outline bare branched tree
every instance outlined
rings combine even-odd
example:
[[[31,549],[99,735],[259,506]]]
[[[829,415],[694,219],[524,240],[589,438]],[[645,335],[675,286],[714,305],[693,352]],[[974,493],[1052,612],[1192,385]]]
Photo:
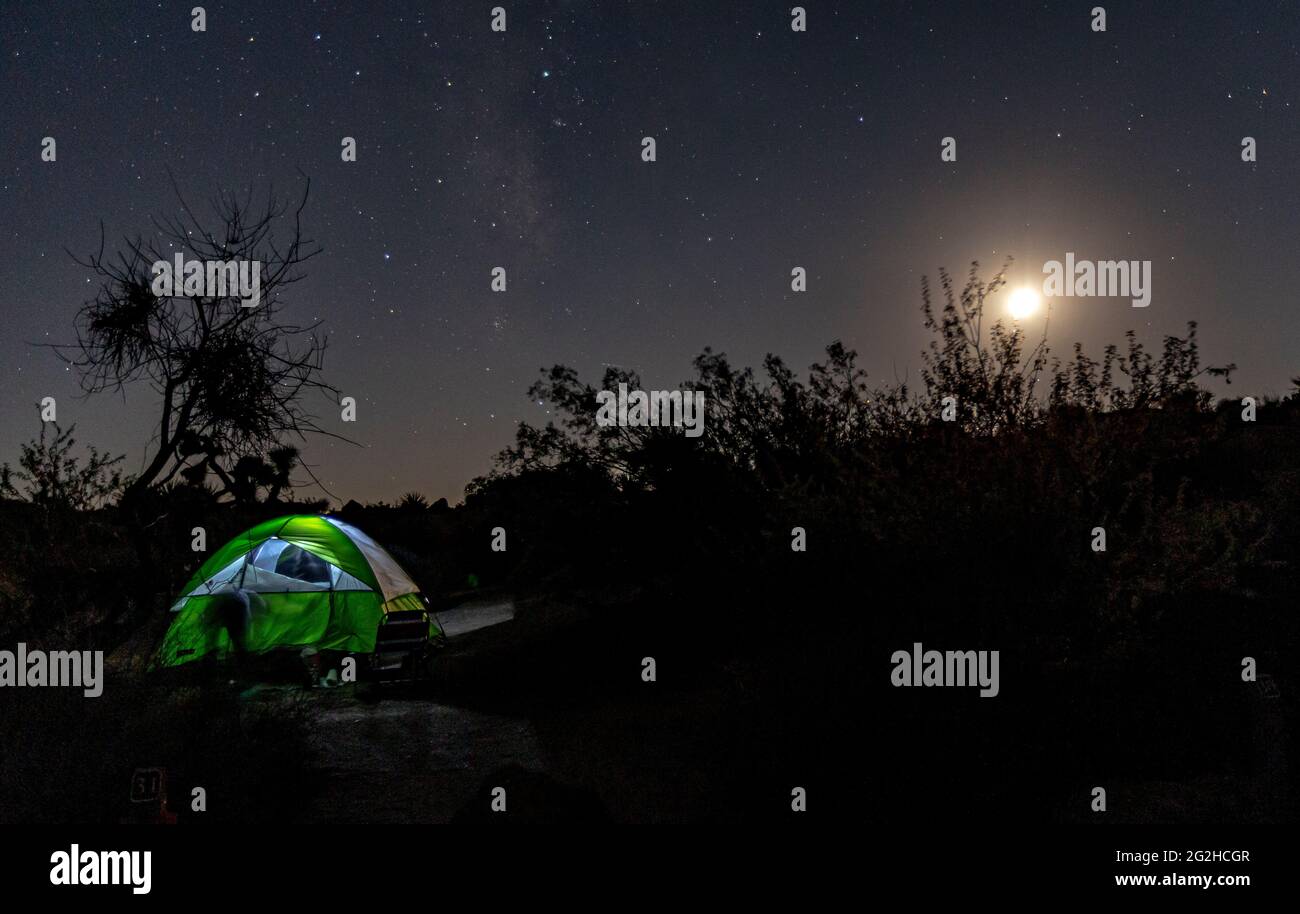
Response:
[[[301,196],[281,197],[270,189],[264,202],[254,203],[251,189],[244,197],[224,191],[211,201],[211,227],[197,218],[172,179],[179,211],[154,221],[151,236],[128,239],[115,255],[106,256],[102,222],[99,252],[78,261],[102,281],[96,297],[86,302],[76,316],[76,343],[53,347],[78,372],[86,395],[120,391],[137,382],[147,383],[159,397],[159,417],[143,469],[127,486],[126,496],[165,485],[178,477],[194,484],[216,476],[221,494],[247,501],[263,487],[273,499],[288,486],[286,461],[296,463],[298,454],[284,439],[327,433],[304,405],[304,395],[314,390],[338,400],[338,391],[320,378],[326,339],[317,333],[319,322],[296,324],[283,319],[281,293],[304,277],[302,266],[321,250],[302,234],[302,218],[311,184],[305,177]],[[261,264],[261,298],[255,307],[244,307],[235,288],[222,295],[181,298],[154,295],[152,265],[158,261],[171,262],[179,252],[189,261],[253,261]]]

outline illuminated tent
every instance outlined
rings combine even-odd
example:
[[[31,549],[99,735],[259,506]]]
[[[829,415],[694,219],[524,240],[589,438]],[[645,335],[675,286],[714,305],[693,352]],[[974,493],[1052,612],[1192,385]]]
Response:
[[[242,634],[244,650],[256,653],[282,647],[310,647],[355,652],[373,652],[378,626],[389,612],[427,609],[418,587],[387,552],[359,529],[335,518],[312,515],[290,515],[261,523],[237,536],[212,555],[187,583],[172,610],[175,615],[156,657],[156,665],[172,666],[213,654],[223,658],[232,652],[229,609],[233,599],[247,605]],[[430,636],[440,634],[431,618]]]

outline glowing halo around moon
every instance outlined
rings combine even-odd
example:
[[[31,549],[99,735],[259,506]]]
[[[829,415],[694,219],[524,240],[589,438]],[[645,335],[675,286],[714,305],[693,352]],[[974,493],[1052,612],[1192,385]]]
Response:
[[[1009,315],[1016,320],[1023,320],[1035,314],[1040,308],[1042,304],[1041,295],[1033,288],[1026,286],[1017,289],[1011,293],[1006,302],[1006,308]]]

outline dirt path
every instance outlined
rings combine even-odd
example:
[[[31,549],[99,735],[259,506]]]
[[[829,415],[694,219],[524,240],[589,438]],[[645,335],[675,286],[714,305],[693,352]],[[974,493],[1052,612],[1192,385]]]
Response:
[[[445,634],[451,639],[483,628],[507,622],[514,618],[515,610],[513,601],[508,599],[487,599],[468,602],[454,608],[436,613],[436,617]]]
[[[308,717],[313,766],[323,777],[323,787],[302,817],[308,822],[445,822],[472,800],[487,774],[512,764],[539,772],[547,768],[539,742],[528,720],[472,710],[438,700],[426,690],[399,685],[357,686],[313,690],[258,688],[249,700],[291,702]],[[510,624],[515,606],[508,598],[473,601],[437,614],[450,641],[490,626]]]
[[[545,767],[538,741],[528,721],[480,713],[422,698],[385,698],[377,704],[367,704],[341,690],[312,709],[313,745],[326,782],[305,819],[314,822],[445,822],[470,801],[487,773],[513,763],[536,771]]]

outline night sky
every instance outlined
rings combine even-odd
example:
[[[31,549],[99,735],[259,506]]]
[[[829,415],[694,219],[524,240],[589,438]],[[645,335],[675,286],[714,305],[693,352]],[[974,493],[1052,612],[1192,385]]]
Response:
[[[1012,282],[1039,284],[1043,261],[1065,256],[1152,260],[1153,305],[1137,311],[1124,299],[1068,299],[1054,304],[1049,341],[1061,357],[1080,339],[1095,357],[1132,327],[1151,348],[1196,319],[1205,361],[1240,365],[1228,394],[1284,394],[1300,368],[1300,180],[1300,15],[1294,2],[1105,3],[1108,31],[1090,30],[1090,3],[807,3],[808,32],[790,31],[790,3],[508,3],[508,31],[490,31],[490,3],[206,3],[207,33],[191,32],[191,3],[7,2],[0,4],[0,289],[0,461],[39,431],[36,401],[53,395],[81,441],[124,454],[137,470],[155,419],[151,392],[77,401],[77,380],[42,343],[70,341],[74,313],[96,287],[64,251],[93,252],[102,218],[111,244],[177,209],[166,169],[195,204],[221,189],[298,190],[301,170],[313,180],[305,232],[325,249],[285,298],[287,320],[323,320],[329,339],[324,378],[358,401],[358,422],[344,427],[328,400],[308,401],[324,422],[366,447],[311,440],[305,456],[338,499],[393,500],[409,489],[456,501],[523,421],[545,422],[548,407],[525,396],[540,367],[565,362],[594,382],[606,363],[637,369],[649,386],[676,386],[705,345],[748,365],[775,351],[802,372],[836,338],[857,349],[873,380],[920,379],[920,276],[980,259],[989,273],[1013,254]],[[791,267],[808,268],[809,292],[790,292]],[[489,290],[491,267],[508,269],[508,292]],[[1241,162],[1241,137],[1257,138],[1258,163]],[[958,162],[940,162],[942,137],[957,138]],[[641,162],[641,137],[657,138],[658,162]],[[357,138],[358,161],[340,161],[341,137]],[[43,136],[57,139],[57,163],[39,160]]]

